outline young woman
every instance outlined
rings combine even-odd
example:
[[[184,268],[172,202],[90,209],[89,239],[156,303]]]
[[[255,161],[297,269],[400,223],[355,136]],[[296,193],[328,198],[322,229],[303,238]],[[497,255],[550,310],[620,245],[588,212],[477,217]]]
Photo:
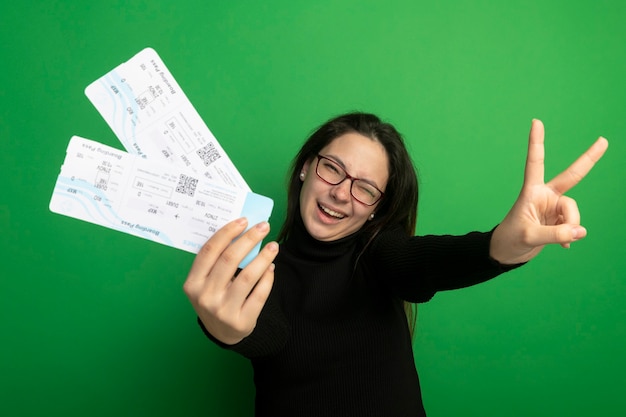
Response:
[[[306,141],[294,161],[289,183],[287,216],[278,240],[265,245],[256,258],[240,272],[237,267],[246,254],[269,233],[269,224],[261,223],[242,234],[248,225],[245,219],[234,220],[218,231],[197,254],[184,287],[207,336],[219,345],[250,358],[254,371],[257,416],[425,416],[417,374],[414,364],[411,333],[412,320],[407,318],[406,302],[427,302],[438,291],[460,288],[486,281],[535,257],[545,244],[556,243],[565,246],[586,236],[575,201],[562,195],[584,177],[609,146],[602,137],[564,172],[545,185],[543,177],[543,125],[535,119],[532,123],[524,182],[521,194],[503,221],[489,233],[473,232],[463,236],[414,236],[418,193],[415,171],[401,137],[394,127],[369,114],[356,113],[340,116],[325,123]]]

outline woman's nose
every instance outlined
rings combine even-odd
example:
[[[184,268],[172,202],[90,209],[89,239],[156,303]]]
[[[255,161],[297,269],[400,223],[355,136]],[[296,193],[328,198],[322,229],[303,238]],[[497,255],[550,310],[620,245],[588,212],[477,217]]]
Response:
[[[331,194],[336,200],[341,201],[349,201],[351,198],[351,190],[352,182],[349,178],[345,178],[342,182],[333,186],[332,185]]]

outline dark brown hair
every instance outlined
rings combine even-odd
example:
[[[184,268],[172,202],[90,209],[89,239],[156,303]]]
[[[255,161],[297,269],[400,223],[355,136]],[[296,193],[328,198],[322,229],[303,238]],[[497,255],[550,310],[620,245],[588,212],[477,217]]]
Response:
[[[306,141],[293,161],[288,182],[287,212],[285,221],[278,236],[278,241],[284,241],[289,235],[293,227],[295,219],[300,215],[299,209],[299,198],[302,185],[299,174],[305,163],[312,160],[321,150],[339,136],[351,132],[358,133],[382,144],[386,151],[389,161],[389,177],[384,196],[376,210],[376,215],[372,221],[368,221],[363,227],[366,239],[370,240],[385,228],[393,224],[400,224],[407,234],[411,235],[415,232],[418,198],[418,185],[416,172],[401,135],[391,124],[383,122],[375,115],[366,113],[357,112],[342,115],[334,118],[321,125]]]
[[[415,231],[418,199],[418,184],[416,172],[401,135],[391,124],[383,122],[373,114],[357,112],[338,116],[321,125],[306,141],[293,161],[288,182],[287,211],[286,217],[278,236],[280,242],[288,238],[300,213],[299,200],[302,183],[298,175],[305,163],[312,160],[324,147],[340,136],[347,133],[358,133],[382,144],[387,153],[389,165],[389,177],[384,196],[376,210],[376,215],[373,220],[366,222],[362,228],[366,244],[361,254],[378,233],[389,226],[399,224],[408,235],[413,235]],[[413,335],[416,326],[417,310],[415,305],[405,301],[404,306],[411,335]]]

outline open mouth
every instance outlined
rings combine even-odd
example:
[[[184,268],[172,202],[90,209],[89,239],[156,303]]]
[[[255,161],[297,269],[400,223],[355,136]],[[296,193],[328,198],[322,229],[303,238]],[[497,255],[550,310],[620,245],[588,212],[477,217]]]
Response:
[[[337,219],[342,219],[346,217],[346,215],[342,213],[332,210],[320,204],[318,204],[318,208],[324,213],[328,216]]]

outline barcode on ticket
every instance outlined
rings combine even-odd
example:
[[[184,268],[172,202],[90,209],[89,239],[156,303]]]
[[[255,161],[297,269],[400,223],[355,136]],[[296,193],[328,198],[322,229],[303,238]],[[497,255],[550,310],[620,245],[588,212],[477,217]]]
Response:
[[[213,143],[208,143],[207,145],[197,150],[196,152],[201,159],[205,166],[208,166],[220,158],[221,156],[219,152],[216,148]]]
[[[180,174],[178,183],[176,187],[176,192],[181,194],[185,194],[193,197],[198,183],[198,179],[188,176],[184,174]]]

